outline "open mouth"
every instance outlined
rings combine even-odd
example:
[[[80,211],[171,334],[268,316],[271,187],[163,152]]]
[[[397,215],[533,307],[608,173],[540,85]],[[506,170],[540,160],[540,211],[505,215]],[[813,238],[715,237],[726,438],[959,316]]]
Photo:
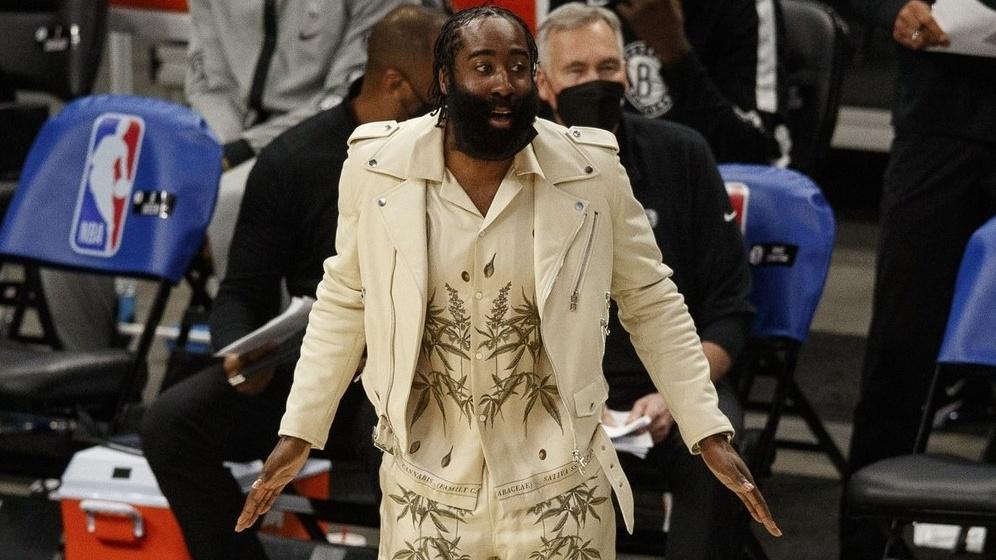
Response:
[[[511,127],[513,114],[510,109],[499,108],[492,111],[489,118],[489,124],[493,127],[501,129],[506,129]]]

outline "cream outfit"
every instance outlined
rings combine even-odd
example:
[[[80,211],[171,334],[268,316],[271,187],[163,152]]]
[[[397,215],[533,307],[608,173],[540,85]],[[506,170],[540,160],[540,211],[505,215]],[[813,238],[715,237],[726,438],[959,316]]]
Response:
[[[665,398],[692,453],[697,452],[697,442],[709,435],[733,431],[727,419],[720,413],[704,355],[692,322],[662,260],[645,213],[634,197],[618,158],[615,136],[602,130],[564,127],[537,118],[537,135],[529,146],[538,168],[533,174],[532,285],[542,344],[540,362],[547,360],[564,412],[561,426],[550,422],[539,437],[569,445],[573,467],[586,476],[602,471],[616,495],[628,528],[632,528],[632,495],[610,442],[599,426],[607,389],[601,366],[610,297],[617,301],[621,320],[656,386]],[[363,125],[354,132],[341,178],[336,255],[326,261],[280,432],[322,447],[341,395],[352,379],[365,345],[368,349],[362,384],[379,416],[374,442],[396,459],[411,463],[414,438],[409,422],[426,327],[431,289],[428,206],[430,184],[444,182],[443,133],[433,114],[400,123],[385,122]],[[487,462],[487,484],[497,489],[511,483],[517,493],[504,499],[508,509],[532,507],[558,495],[553,485],[544,485],[552,461],[523,446],[525,429],[481,431],[480,440],[484,457],[501,457],[511,449],[523,449],[516,459]]]

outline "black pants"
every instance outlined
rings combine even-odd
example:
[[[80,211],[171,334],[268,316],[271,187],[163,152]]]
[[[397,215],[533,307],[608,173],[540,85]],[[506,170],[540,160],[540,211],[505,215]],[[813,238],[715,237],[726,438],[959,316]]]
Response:
[[[673,499],[670,526],[666,543],[666,558],[686,560],[710,560],[738,558],[745,511],[740,501],[731,491],[718,481],[699,456],[690,454],[676,426],[669,435],[651,449],[644,461],[654,465],[665,478]],[[743,411],[729,383],[721,381],[716,384],[720,409],[730,420],[738,435],[743,429]]]
[[[849,459],[849,472],[882,459],[912,452],[921,412],[942,340],[960,261],[970,235],[996,213],[996,145],[921,134],[901,134],[895,139],[884,181],[872,322],[869,331],[859,401],[855,412]],[[885,541],[881,531],[871,523],[850,520],[843,502],[840,530],[842,560],[881,559]]]
[[[170,388],[155,400],[143,419],[141,433],[144,453],[180,525],[190,552],[194,560],[249,560],[266,559],[265,554],[254,531],[234,532],[235,523],[244,501],[241,489],[222,462],[229,461],[243,462],[266,458],[277,441],[277,429],[285,408],[291,375],[289,371],[278,372],[266,390],[258,396],[243,396],[228,385],[221,367],[215,366],[204,370]],[[338,410],[326,452],[332,459],[353,450],[374,466],[378,462],[372,455],[379,455],[369,442],[374,414],[358,383],[351,385]]]

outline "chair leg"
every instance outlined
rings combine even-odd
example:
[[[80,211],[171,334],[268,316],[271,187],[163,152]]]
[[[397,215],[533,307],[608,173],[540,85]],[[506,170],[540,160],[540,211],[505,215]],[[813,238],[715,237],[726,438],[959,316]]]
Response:
[[[841,451],[832,438],[811,404],[793,380],[789,390],[790,397],[798,414],[803,418],[810,430],[816,438],[821,449],[828,455],[841,477],[845,477],[846,469],[846,461]]]
[[[887,540],[883,552],[883,560],[908,560],[916,558],[913,552],[902,539],[903,524],[896,520],[892,520],[887,531]]]

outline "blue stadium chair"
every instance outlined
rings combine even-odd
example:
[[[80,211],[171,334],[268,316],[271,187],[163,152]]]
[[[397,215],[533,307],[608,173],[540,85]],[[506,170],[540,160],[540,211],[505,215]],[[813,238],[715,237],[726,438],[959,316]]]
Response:
[[[187,108],[163,101],[129,96],[96,96],[78,99],[46,123],[31,149],[14,198],[0,230],[0,264],[22,264],[30,276],[41,266],[157,281],[158,287],[136,348],[75,352],[54,350],[11,340],[0,341],[0,409],[7,414],[36,415],[47,418],[95,419],[103,435],[116,430],[129,404],[137,399],[146,371],[146,357],[172,287],[182,279],[202,243],[215,204],[222,149],[202,118]],[[15,317],[22,316],[27,304],[45,299],[27,289],[18,298]]]
[[[925,402],[915,446],[911,454],[882,460],[862,468],[851,477],[846,492],[848,507],[853,516],[881,521],[883,528],[890,527],[884,558],[890,558],[895,548],[902,545],[901,537],[904,524],[919,522],[988,527],[988,543],[994,543],[996,528],[996,425],[990,426],[990,440],[981,461],[925,453],[938,397],[939,380],[947,373],[982,376],[996,382],[996,236],[996,217],[972,234],[961,263],[944,338]],[[955,553],[964,553],[964,530]]]
[[[748,446],[748,461],[753,471],[762,474],[770,468],[776,447],[823,451],[828,455],[839,472],[843,475],[845,464],[842,454],[796,381],[795,372],[800,347],[807,340],[811,323],[823,291],[830,263],[836,228],[833,213],[817,185],[800,172],[767,166],[731,164],[719,166],[742,228],[750,264],[752,285],[750,299],[757,311],[750,339],[737,370],[737,384],[741,399],[747,409],[767,411],[765,425]],[[803,419],[816,439],[815,443],[776,439],[778,425],[784,413],[798,414]],[[773,377],[775,381],[773,397],[763,401],[749,399],[757,376]]]

